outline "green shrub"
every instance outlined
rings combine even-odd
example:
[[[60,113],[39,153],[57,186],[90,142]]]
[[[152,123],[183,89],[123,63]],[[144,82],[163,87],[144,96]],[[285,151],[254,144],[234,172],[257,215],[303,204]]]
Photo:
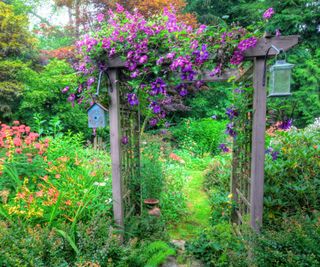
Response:
[[[70,258],[74,256],[71,249],[64,241],[62,237],[56,234],[56,232],[48,228],[25,226],[19,223],[10,224],[6,222],[0,221],[0,266],[29,266],[33,267],[58,266],[65,267],[70,266],[69,263]]]
[[[254,262],[256,266],[293,266],[297,267],[308,266],[320,266],[320,252],[319,248],[320,240],[320,228],[319,219],[312,221],[308,218],[300,217],[298,219],[292,218],[284,219],[282,223],[277,228],[271,229],[266,229],[262,231],[261,235],[257,235],[254,240]]]
[[[205,171],[205,177],[203,186],[205,191],[210,192],[211,190],[219,188],[221,191],[226,192],[230,191],[230,187],[231,171],[232,170],[231,165],[232,155],[230,154],[222,154],[224,155],[215,156]]]
[[[142,153],[141,158],[141,176],[142,198],[144,199],[151,198],[156,199],[160,199],[160,196],[163,189],[164,182],[163,165],[160,159],[162,153],[161,148],[161,141],[158,140],[157,137],[152,137],[150,136],[146,138],[146,141],[142,142],[143,145],[141,149]]]
[[[302,130],[293,130],[286,132],[280,132],[272,139],[271,144],[274,150],[279,152],[278,158],[274,161],[271,156],[267,155],[265,170],[265,195],[264,202],[265,208],[264,212],[265,222],[276,223],[277,220],[281,221],[283,217],[290,216],[300,212],[312,215],[313,211],[320,210],[320,158],[319,160],[320,126],[312,125],[307,128]]]
[[[145,243],[139,248],[133,251],[131,255],[128,257],[127,262],[128,266],[133,267],[138,267],[142,266],[149,267],[155,267],[159,266],[170,256],[172,256],[176,254],[175,250],[172,248],[166,243],[162,241],[156,241],[149,243]]]
[[[214,154],[218,151],[218,147],[224,138],[223,134],[225,127],[226,123],[221,121],[217,121],[210,119],[192,120],[194,119],[187,119],[177,126],[171,128],[172,134],[175,139],[180,147],[187,150],[192,152],[196,155],[202,156],[206,153]]]
[[[244,247],[242,242],[233,232],[232,226],[228,223],[221,223],[207,229],[202,232],[197,239],[191,241],[186,243],[186,250],[197,259],[201,260],[206,266],[247,266],[240,259],[245,257]]]

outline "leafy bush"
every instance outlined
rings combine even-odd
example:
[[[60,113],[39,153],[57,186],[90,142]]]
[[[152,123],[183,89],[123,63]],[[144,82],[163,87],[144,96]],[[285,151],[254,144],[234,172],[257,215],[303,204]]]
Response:
[[[230,191],[230,187],[231,169],[232,171],[231,164],[231,154],[222,154],[224,155],[219,155],[214,157],[214,158],[210,163],[208,167],[205,171],[205,177],[203,186],[205,191],[210,192],[211,190],[219,188],[222,192],[226,192]]]
[[[82,148],[82,136],[66,136],[43,142],[37,141],[38,134],[29,133],[30,128],[22,125],[12,127],[4,126],[5,130],[1,131],[1,141],[0,152],[1,158],[0,167],[3,173],[0,183],[0,190],[2,197],[1,215],[10,220],[22,220],[31,223],[49,223],[49,225],[57,225],[66,221],[71,221],[74,229],[76,222],[81,219],[88,219],[97,212],[111,212],[111,179],[107,177],[110,173],[110,158],[104,153]],[[27,131],[25,135],[22,130]]]
[[[221,222],[229,222],[231,217],[232,203],[231,198],[231,194],[223,192],[221,192],[217,189],[215,190],[210,192],[209,194],[210,198],[211,210],[211,217],[210,217],[212,225],[215,225]]]
[[[142,160],[141,176],[141,180],[142,194],[143,199],[151,198],[156,199],[160,199],[160,196],[163,189],[164,182],[163,165],[160,160],[161,154],[161,143],[155,136],[153,139],[149,136],[143,144],[141,161]]]
[[[62,129],[63,131],[82,132],[87,137],[91,137],[91,132],[87,126],[87,114],[85,109],[79,105],[72,107],[71,103],[67,102],[67,97],[60,90],[68,85],[71,87],[75,86],[76,78],[74,71],[67,62],[60,60],[53,59],[39,72],[32,70],[29,68],[21,72],[21,80],[25,87],[21,104],[15,114],[20,120],[29,122],[31,127],[35,130],[38,126],[34,117],[37,114],[41,114],[41,119],[45,125],[54,117],[58,117],[61,122]]]
[[[265,210],[265,222],[274,223],[286,216],[290,216],[298,212],[302,212],[311,215],[315,211],[320,209],[320,172],[319,157],[320,127],[315,124],[301,130],[293,130],[286,132],[278,132],[271,142],[273,150],[279,152],[278,158],[274,161],[271,156],[267,155],[265,170],[265,196],[264,200]]]
[[[319,219],[312,221],[307,218],[301,217],[299,218],[289,218],[282,221],[281,225],[274,229],[266,229],[259,235],[255,236],[254,243],[254,262],[256,266],[320,266],[320,252],[319,248],[320,240],[320,228]]]
[[[203,156],[205,153],[209,153],[213,154],[217,152],[219,145],[224,137],[223,132],[225,128],[225,122],[217,121],[210,119],[192,120],[194,119],[185,119],[182,123],[175,127],[171,127],[172,134],[178,143],[178,145],[182,148],[190,151],[197,155]]]
[[[69,266],[70,252],[72,256],[72,249],[64,242],[63,238],[55,233],[52,229],[46,228],[42,228],[38,225],[34,227],[24,225],[20,223],[8,223],[0,220],[0,266],[30,266],[34,267],[55,266]]]
[[[155,242],[147,243],[143,244],[139,249],[134,250],[132,254],[129,257],[127,261],[128,266],[133,267],[138,267],[142,266],[151,267],[156,267],[160,265],[170,256],[172,256],[176,254],[175,250],[172,248],[166,243],[162,241],[153,241]]]
[[[218,224],[203,231],[197,239],[191,241],[186,243],[186,248],[187,252],[191,254],[196,258],[200,260],[207,266],[246,266],[241,259],[245,255],[244,251],[244,247],[242,241],[233,233],[232,226],[228,222]]]

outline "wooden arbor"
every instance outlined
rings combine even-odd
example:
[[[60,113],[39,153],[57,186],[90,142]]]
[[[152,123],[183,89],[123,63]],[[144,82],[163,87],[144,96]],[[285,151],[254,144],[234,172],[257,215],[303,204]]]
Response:
[[[265,60],[266,52],[272,45],[282,50],[287,51],[298,43],[298,36],[285,36],[281,37],[263,38],[259,39],[255,48],[248,49],[245,53],[245,59],[253,61],[253,83],[254,87],[253,104],[252,129],[252,141],[249,150],[250,155],[247,158],[250,171],[249,178],[241,173],[233,172],[231,183],[231,190],[233,194],[233,200],[238,204],[233,216],[233,221],[239,224],[244,222],[243,218],[246,213],[250,218],[250,225],[254,230],[258,231],[262,224],[263,206],[264,170],[265,150],[266,110],[266,89],[263,83]],[[112,84],[109,90],[110,102],[109,114],[110,118],[110,137],[112,168],[112,175],[113,207],[115,222],[120,228],[124,229],[124,198],[127,191],[124,187],[125,183],[125,178],[121,172],[121,127],[119,87],[118,84],[119,71],[125,67],[125,63],[118,58],[109,59],[108,74]],[[230,70],[217,77],[210,77],[207,73],[203,73],[202,80],[208,82],[229,80],[230,76],[240,78],[243,73],[237,70]],[[274,56],[277,52],[271,48],[269,56]],[[233,160],[236,162],[238,151],[234,151],[234,156]]]

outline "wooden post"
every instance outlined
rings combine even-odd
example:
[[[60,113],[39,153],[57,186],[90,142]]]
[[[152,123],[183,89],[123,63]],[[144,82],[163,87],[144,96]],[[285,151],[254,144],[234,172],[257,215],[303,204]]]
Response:
[[[251,227],[258,232],[262,224],[263,206],[264,173],[265,149],[265,141],[266,119],[266,92],[264,84],[263,86],[264,64],[264,57],[254,57],[254,74],[253,79],[254,89],[253,112],[252,138],[251,182],[251,192],[250,201],[251,205],[250,210],[251,215],[250,220]]]
[[[111,88],[109,88],[110,104],[109,112],[110,120],[110,146],[111,150],[112,172],[112,186],[113,202],[113,206],[114,218],[117,225],[122,229],[124,228],[124,214],[122,194],[122,188],[121,165],[121,146],[120,142],[121,138],[120,102],[119,97],[119,87],[117,89],[118,69],[109,69],[108,72],[111,82]]]

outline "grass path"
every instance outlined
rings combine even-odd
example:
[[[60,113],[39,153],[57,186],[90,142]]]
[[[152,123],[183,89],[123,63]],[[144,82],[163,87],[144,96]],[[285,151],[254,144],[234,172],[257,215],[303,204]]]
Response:
[[[194,237],[204,228],[209,224],[210,209],[209,200],[205,192],[203,191],[202,186],[204,178],[203,171],[195,170],[186,170],[186,174],[188,177],[188,181],[185,187],[185,191],[188,200],[187,204],[188,210],[188,215],[184,217],[180,223],[169,227],[169,233],[172,239],[179,239],[186,240],[190,239]]]

